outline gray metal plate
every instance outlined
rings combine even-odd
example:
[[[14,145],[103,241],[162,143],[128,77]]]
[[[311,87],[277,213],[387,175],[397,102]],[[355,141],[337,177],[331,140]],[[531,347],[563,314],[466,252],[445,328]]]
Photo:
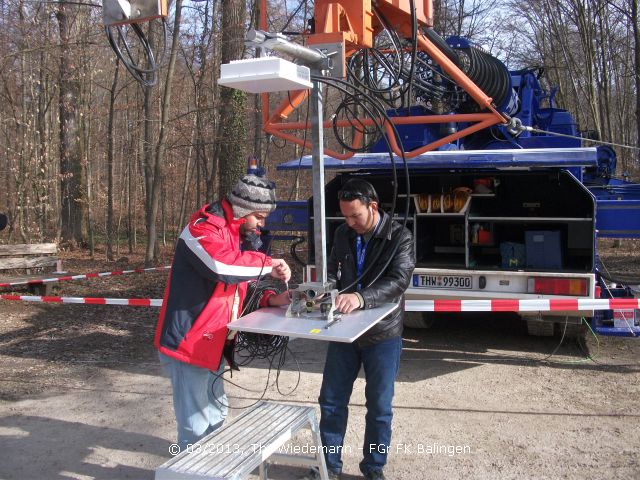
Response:
[[[319,312],[312,317],[286,317],[286,308],[273,307],[260,309],[227,325],[230,330],[313,339],[313,340],[332,341],[350,343],[354,341],[374,325],[384,318],[398,306],[397,304],[385,304],[374,309],[358,310],[349,314],[340,316],[339,320],[327,326],[326,320],[321,319]]]

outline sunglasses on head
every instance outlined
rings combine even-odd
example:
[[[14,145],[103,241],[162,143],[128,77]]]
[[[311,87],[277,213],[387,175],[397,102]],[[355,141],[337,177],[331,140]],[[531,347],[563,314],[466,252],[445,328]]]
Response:
[[[359,200],[364,203],[369,203],[372,201],[370,197],[359,192],[343,191],[339,191],[338,196],[339,200],[350,201]]]

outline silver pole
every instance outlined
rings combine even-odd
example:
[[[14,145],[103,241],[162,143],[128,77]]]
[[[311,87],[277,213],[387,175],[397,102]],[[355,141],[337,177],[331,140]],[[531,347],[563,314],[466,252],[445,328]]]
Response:
[[[310,107],[312,147],[312,168],[313,190],[314,230],[316,281],[324,286],[327,282],[326,247],[327,249],[326,234],[325,193],[323,119],[322,94],[320,82],[313,80],[310,101]]]
[[[246,41],[254,45],[261,46],[268,49],[289,55],[308,64],[316,64],[326,59],[326,56],[317,50],[294,43],[287,39],[284,35],[277,33],[270,33],[252,29],[248,31],[245,37]]]

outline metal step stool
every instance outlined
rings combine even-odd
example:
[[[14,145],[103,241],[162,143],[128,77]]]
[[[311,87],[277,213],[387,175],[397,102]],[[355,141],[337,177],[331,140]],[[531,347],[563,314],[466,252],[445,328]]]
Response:
[[[267,463],[280,463],[300,466],[317,467],[323,480],[328,478],[316,416],[314,408],[262,401],[216,431],[207,436],[191,449],[183,452],[157,468],[155,475],[155,480],[195,480],[199,479],[216,480],[233,480],[245,478],[259,466],[260,479],[267,480]],[[276,453],[291,437],[304,427],[310,428],[315,445],[311,445],[305,450],[315,455],[293,455],[289,453]]]

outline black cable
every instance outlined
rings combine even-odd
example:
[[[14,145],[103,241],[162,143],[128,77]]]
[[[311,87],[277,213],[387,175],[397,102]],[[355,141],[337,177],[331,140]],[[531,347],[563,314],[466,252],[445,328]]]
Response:
[[[408,165],[401,139],[396,127],[393,123],[383,107],[372,97],[354,85],[346,81],[334,78],[330,79],[325,79],[324,77],[312,76],[314,80],[328,84],[340,90],[344,93],[349,94],[348,87],[353,89],[370,100],[372,106],[376,108],[378,114],[385,119],[392,129],[400,148],[403,162],[406,183],[405,214],[403,220],[402,227],[405,228],[409,214],[410,202],[410,183]],[[383,134],[391,160],[393,175],[393,196],[390,216],[392,221],[395,213],[398,183],[397,178],[397,170],[390,142],[386,135]],[[376,256],[372,259],[367,267],[352,283],[342,289],[339,293],[342,293],[349,289],[365,276],[369,272],[380,256],[384,249],[379,249]],[[395,244],[387,260],[372,280],[367,284],[365,288],[370,287],[384,272],[393,259],[399,247],[399,243]],[[374,116],[374,122],[381,130],[383,125],[379,125],[376,121]]]
[[[131,29],[135,34],[143,50],[143,56],[146,60],[149,68],[144,68],[140,66],[134,57],[134,54],[127,38],[127,31],[124,25],[113,26],[109,25],[105,26],[105,31],[110,45],[116,55],[135,79],[144,87],[147,88],[154,86],[157,82],[159,70],[166,53],[167,39],[167,30],[166,23],[163,18],[161,22],[163,33],[163,52],[160,57],[160,61],[157,61],[146,36],[138,23],[130,24]],[[117,34],[117,40],[114,35],[114,29]]]
[[[296,251],[296,247],[301,244],[305,242],[306,242],[306,238],[305,238],[301,236],[297,236],[292,242],[290,248],[290,254],[295,261],[299,264],[304,267],[306,266],[306,262],[303,261],[298,255]]]
[[[616,277],[597,269],[595,272],[603,278],[611,282],[619,284],[630,284],[635,285],[640,284],[640,277],[630,276],[624,276],[624,275]]]
[[[359,95],[352,95],[346,98],[337,106],[335,114],[332,117],[332,126],[335,138],[342,147],[346,150],[354,152],[361,152],[369,150],[379,139],[384,133],[376,123],[376,117]],[[346,119],[354,130],[361,133],[365,139],[369,136],[369,140],[364,143],[359,147],[354,147],[341,138],[338,125],[340,114],[344,111]],[[358,112],[353,110],[352,107],[361,107],[366,115],[374,122],[375,129],[371,130],[363,124],[358,117]],[[374,136],[374,132],[379,134]],[[348,116],[352,114],[352,118]]]
[[[585,356],[595,364],[608,367],[620,367],[624,368],[633,367],[640,367],[640,362],[628,363],[619,363],[621,364],[609,363],[603,362],[598,360],[591,355],[587,346],[585,343],[583,338],[579,337],[577,342],[580,349],[585,355]]]
[[[126,38],[126,33],[123,34],[124,26],[105,26],[105,29],[109,43],[116,55],[135,79],[144,87],[148,88],[154,85],[157,81],[157,77],[155,73],[157,69],[153,54],[145,37],[139,39],[142,46],[150,68],[148,69],[142,69],[137,66]],[[127,59],[120,48],[119,43],[122,43],[126,53]],[[118,35],[118,40],[114,40],[113,32],[114,28]],[[131,28],[139,36],[139,29]],[[149,74],[151,79],[146,79]]]
[[[307,130],[306,126],[308,122],[309,118],[310,102],[310,97],[311,96],[307,95],[307,108],[305,117],[303,139],[300,156],[298,160],[298,164],[295,175],[288,198],[289,203],[292,200],[299,177],[301,170],[301,164],[304,154],[305,149],[304,146],[306,144],[307,134]],[[298,244],[302,243],[307,240],[303,237],[297,237],[300,241],[292,243],[291,247],[290,252],[295,261],[301,265],[306,267],[306,263],[301,260],[297,255],[295,248]],[[289,103],[291,104],[290,96],[289,98]]]
[[[347,71],[349,78],[371,93],[375,93],[380,98],[384,99],[385,103],[394,109],[398,105],[394,103],[400,100],[400,108],[404,108],[406,102],[411,95],[411,90],[415,80],[415,73],[418,51],[417,46],[418,26],[414,0],[410,0],[410,5],[412,16],[411,51],[409,68],[406,67],[407,60],[404,52],[405,47],[397,32],[390,24],[388,20],[381,11],[374,6],[373,11],[384,28],[391,43],[391,48],[395,51],[391,54],[382,52],[379,44],[373,48],[363,49],[351,57],[347,65]],[[358,63],[362,70],[362,81],[356,71]],[[381,88],[380,84],[383,80],[387,82],[387,86]],[[381,38],[378,34],[377,40]]]
[[[287,142],[284,138],[281,145],[278,144],[274,136],[270,136],[270,141],[276,148],[280,150],[284,149],[287,145]],[[268,152],[268,149],[265,153],[265,157]]]
[[[221,374],[217,374],[211,386],[212,390],[217,381],[221,379],[243,390],[255,393],[261,392],[247,388],[223,377],[224,373],[233,371],[235,365],[245,367],[256,361],[267,360],[269,364],[267,379],[258,399],[252,404],[241,407],[233,407],[217,400],[219,404],[227,408],[244,409],[252,407],[263,399],[269,386],[272,369],[276,371],[275,383],[278,393],[284,396],[290,395],[298,388],[301,378],[300,364],[288,345],[289,338],[284,336],[259,334],[239,331],[236,336],[234,351],[234,362],[237,357],[237,362]],[[242,313],[250,313],[258,309],[263,292],[270,290],[278,294],[283,290],[273,281],[264,281],[260,283],[259,280],[249,283]],[[282,368],[286,363],[288,358],[289,353],[296,363],[297,375],[296,383],[291,390],[285,393],[280,389],[280,376]]]
[[[382,53],[378,47],[366,49],[362,49],[351,57],[347,65],[348,80],[352,80],[362,88],[383,98],[384,93],[390,96],[384,101],[389,104],[399,99],[400,95],[393,96],[393,89],[400,89],[400,73],[404,68],[404,56],[402,53],[402,45],[397,33],[389,24],[389,23],[382,13],[375,6],[373,10],[380,22],[383,26],[391,43],[392,49],[395,51],[393,57],[398,60],[399,64],[397,70],[393,65],[389,64],[387,54]],[[362,70],[362,80],[355,70],[358,61]],[[377,68],[376,65],[382,66],[382,73],[379,77],[374,73]],[[385,79],[389,84],[385,87],[380,87],[379,82],[380,79]],[[379,34],[376,39],[376,42],[381,38]]]
[[[416,8],[415,4],[415,0],[410,0],[410,4],[412,21],[412,52],[411,63],[409,72],[409,76],[407,88],[407,96],[409,100],[411,97],[411,92],[414,79],[414,75],[416,62],[417,58],[417,42],[418,28]]]

